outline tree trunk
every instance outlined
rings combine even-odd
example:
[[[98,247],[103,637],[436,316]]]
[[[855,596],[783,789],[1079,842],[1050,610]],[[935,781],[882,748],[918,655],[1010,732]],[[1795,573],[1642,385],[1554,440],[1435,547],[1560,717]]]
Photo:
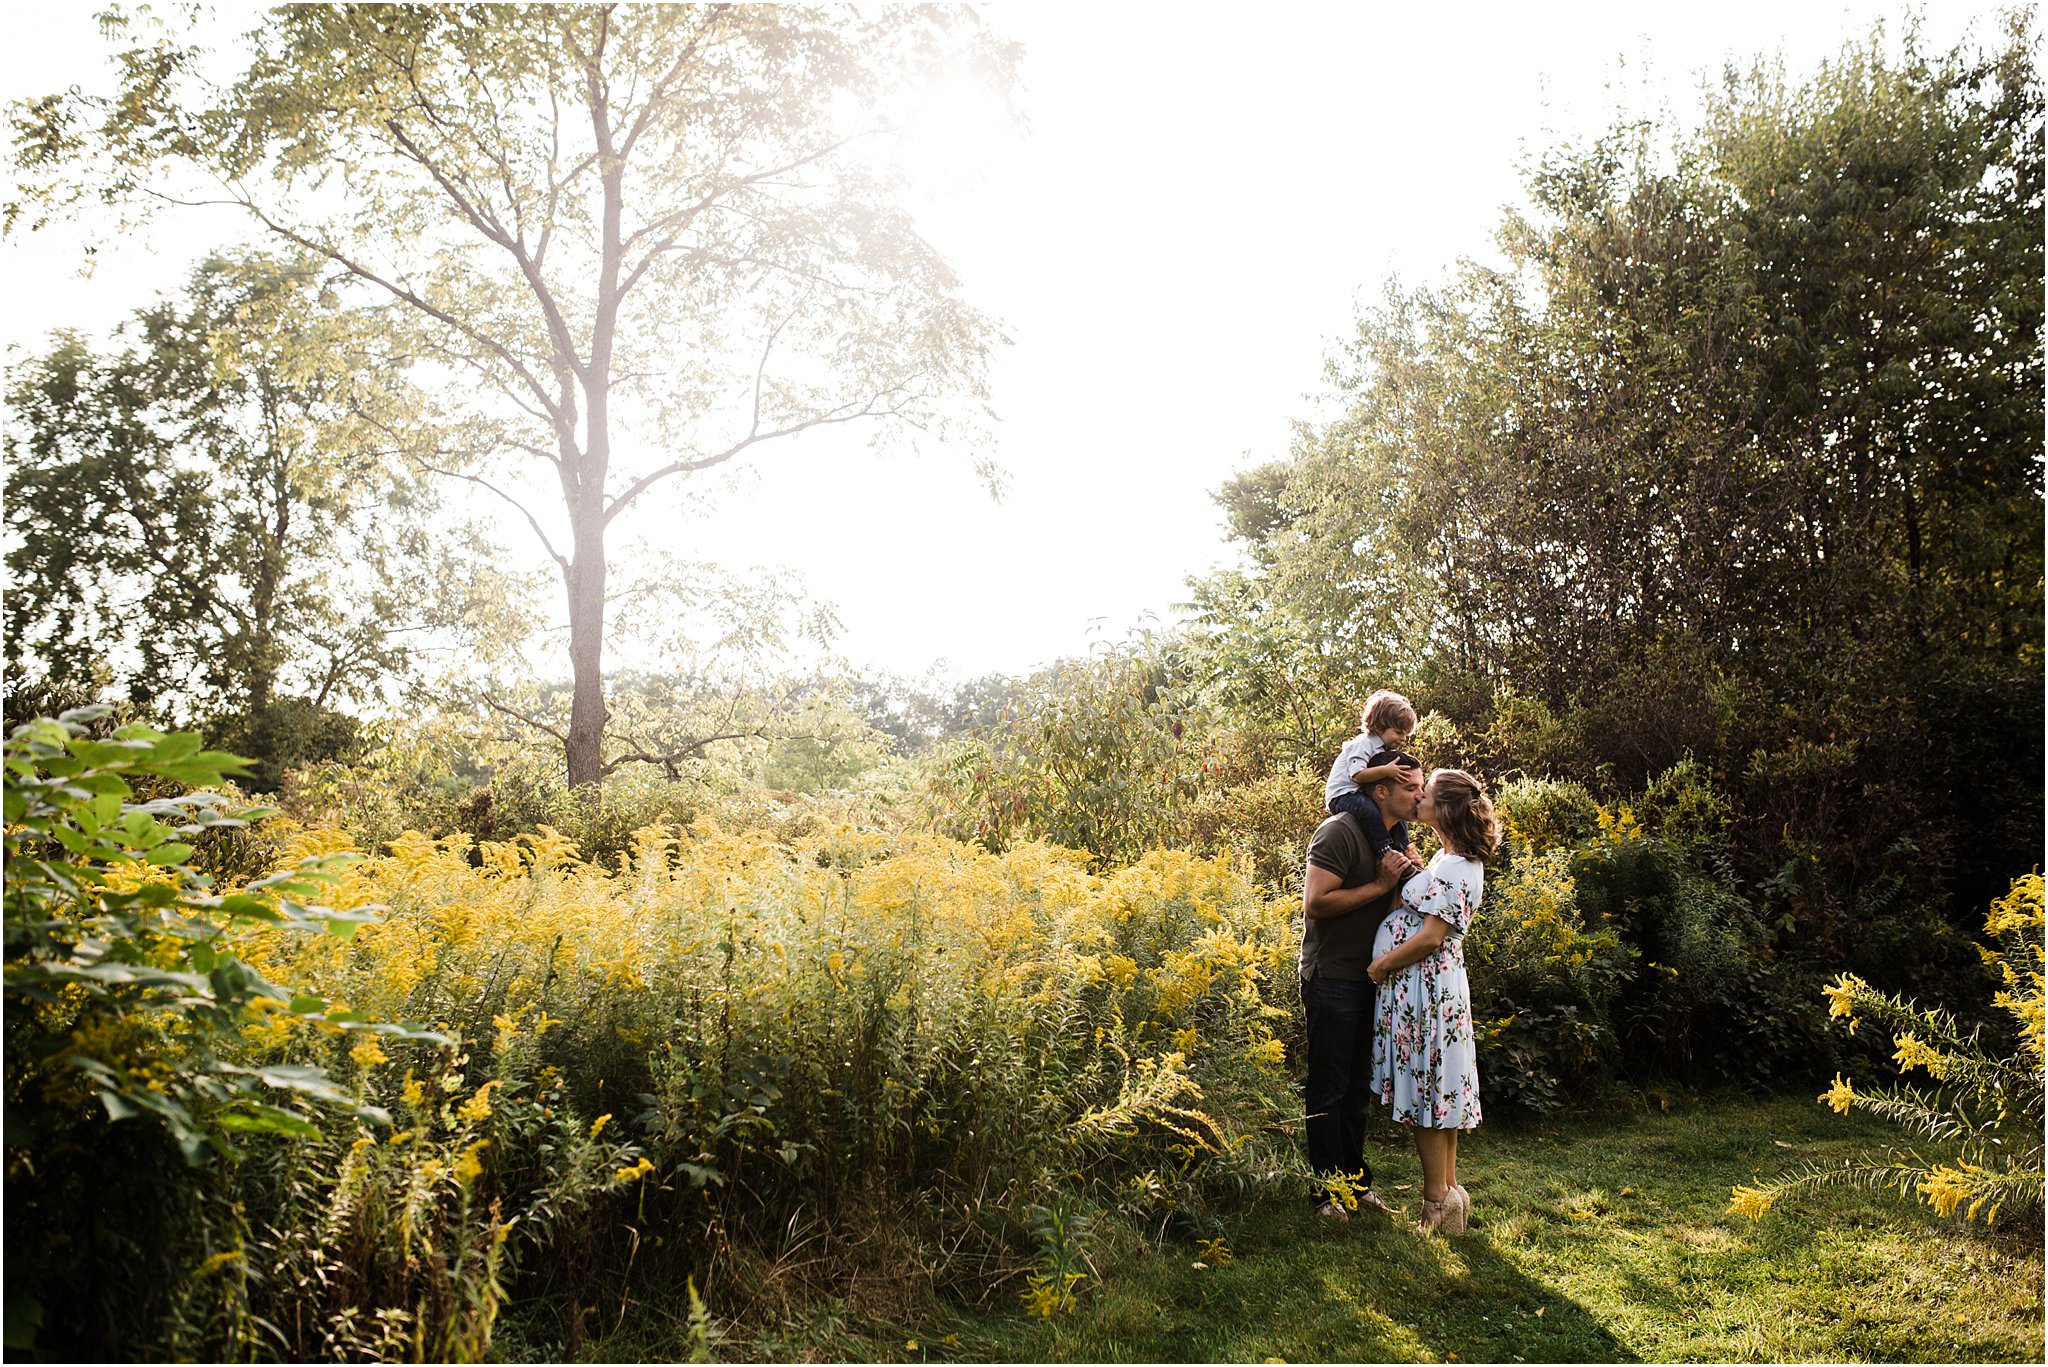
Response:
[[[573,544],[569,586],[573,696],[566,750],[568,783],[594,799],[603,776],[602,742],[606,720],[601,671],[604,628],[606,573],[606,485],[609,463],[609,385],[617,322],[622,244],[623,167],[616,153],[607,95],[594,67],[587,78],[587,93],[600,160],[602,194],[602,256],[588,362],[580,371],[586,410],[584,440],[572,498]],[[596,56],[602,61],[603,40]]]
[[[571,788],[595,788],[603,776],[602,744],[606,715],[602,686],[602,656],[606,570],[601,516],[595,519],[578,518],[569,583],[570,652],[573,680],[571,715],[566,744],[567,778]],[[595,527],[586,529],[586,521],[596,521]]]

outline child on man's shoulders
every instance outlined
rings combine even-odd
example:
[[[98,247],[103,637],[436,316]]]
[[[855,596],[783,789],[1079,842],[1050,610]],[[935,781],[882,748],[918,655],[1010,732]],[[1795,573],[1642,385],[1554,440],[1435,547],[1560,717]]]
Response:
[[[1365,831],[1376,859],[1395,842],[1368,790],[1368,786],[1398,773],[1396,765],[1374,763],[1379,755],[1405,750],[1418,723],[1417,712],[1405,697],[1389,690],[1378,690],[1367,699],[1361,715],[1362,732],[1344,744],[1332,766],[1325,788],[1326,808],[1332,816],[1349,812]]]

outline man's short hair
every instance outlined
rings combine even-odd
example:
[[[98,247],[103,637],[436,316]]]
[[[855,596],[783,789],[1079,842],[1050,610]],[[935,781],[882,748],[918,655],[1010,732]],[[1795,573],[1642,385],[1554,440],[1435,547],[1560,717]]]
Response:
[[[1391,765],[1405,771],[1410,770],[1421,771],[1423,767],[1420,761],[1413,756],[1404,752],[1392,751],[1384,751],[1373,757],[1372,762],[1375,766]],[[1381,783],[1394,781],[1390,778],[1375,781]]]

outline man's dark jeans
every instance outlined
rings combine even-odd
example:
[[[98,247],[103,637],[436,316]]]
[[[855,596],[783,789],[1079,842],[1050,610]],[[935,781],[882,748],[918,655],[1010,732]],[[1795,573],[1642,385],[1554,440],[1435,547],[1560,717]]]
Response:
[[[1337,1172],[1360,1174],[1363,1185],[1371,1185],[1371,1172],[1364,1156],[1372,1064],[1375,988],[1371,982],[1317,977],[1300,982],[1306,1025],[1307,1076],[1305,1086],[1307,1152],[1311,1169],[1319,1175]]]

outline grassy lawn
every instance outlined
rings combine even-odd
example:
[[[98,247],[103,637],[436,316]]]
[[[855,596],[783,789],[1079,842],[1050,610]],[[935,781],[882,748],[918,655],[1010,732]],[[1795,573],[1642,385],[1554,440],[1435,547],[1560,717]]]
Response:
[[[1015,1303],[981,1311],[939,1310],[915,1323],[876,1322],[840,1305],[749,1344],[731,1337],[722,1355],[861,1360],[1158,1361],[2042,1361],[2044,1268],[2037,1243],[1999,1239],[1881,1193],[1842,1189],[1808,1194],[1756,1224],[1725,1212],[1731,1185],[1884,1146],[1895,1132],[1796,1097],[1755,1102],[1720,1100],[1542,1127],[1481,1129],[1461,1144],[1461,1174],[1474,1199],[1473,1230],[1448,1240],[1373,1216],[1333,1224],[1278,1192],[1218,1218],[1233,1257],[1223,1266],[1198,1267],[1193,1243],[1127,1244],[1104,1252],[1076,1310],[1047,1321],[1027,1318]],[[1411,1213],[1419,1202],[1417,1165],[1392,1125],[1375,1138],[1374,1168],[1383,1195]],[[629,1355],[687,1355],[687,1347],[634,1336]],[[586,1345],[598,1357],[629,1349],[615,1342]]]

